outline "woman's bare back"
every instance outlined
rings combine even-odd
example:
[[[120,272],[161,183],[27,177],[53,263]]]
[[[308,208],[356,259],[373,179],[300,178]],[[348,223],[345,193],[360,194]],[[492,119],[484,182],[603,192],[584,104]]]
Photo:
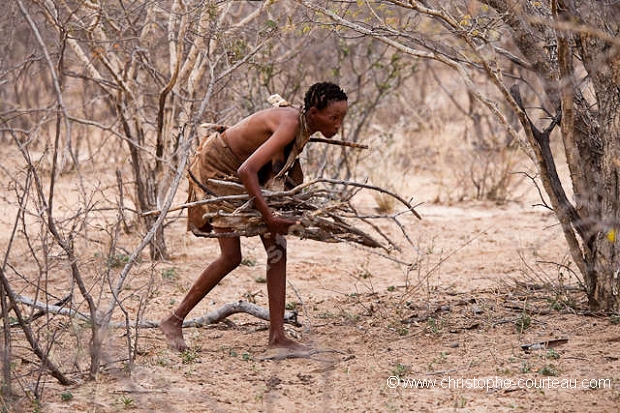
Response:
[[[272,153],[270,157],[273,159],[278,159],[283,157],[283,147],[295,138],[299,130],[300,125],[299,120],[299,110],[292,107],[277,107],[263,110],[255,113],[247,117],[235,125],[226,130],[226,137],[232,151],[242,160],[247,159],[272,136],[278,138],[279,144],[273,146],[277,153]]]

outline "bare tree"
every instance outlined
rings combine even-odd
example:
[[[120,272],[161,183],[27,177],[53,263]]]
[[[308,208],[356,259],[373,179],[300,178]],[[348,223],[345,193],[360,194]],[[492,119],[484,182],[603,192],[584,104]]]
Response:
[[[373,17],[363,20],[356,17],[360,15],[357,2],[340,2],[340,9],[324,6],[319,2],[299,1],[310,9],[328,18],[329,25],[337,24],[343,33],[351,31],[377,39],[412,57],[440,62],[459,74],[471,93],[495,115],[514,139],[519,140],[536,164],[550,205],[562,226],[572,257],[582,276],[592,311],[620,311],[619,244],[616,237],[620,215],[617,177],[620,172],[620,101],[618,92],[620,85],[620,44],[617,39],[619,29],[616,23],[620,17],[620,6],[614,1],[589,2],[583,1],[496,1],[466,2],[371,1],[361,3],[362,15]],[[558,157],[551,152],[550,137],[553,130],[558,130],[567,159],[574,196],[571,200],[557,173]],[[525,136],[518,134],[509,120],[509,113],[502,109],[497,99],[479,91],[472,80],[475,73],[484,73],[511,110],[517,115]],[[518,65],[520,73],[517,77],[507,70],[510,65]],[[535,106],[545,115],[541,122],[530,108]]]
[[[230,2],[217,3],[208,1],[186,2],[175,0],[141,3],[127,7],[121,2],[58,2],[49,0],[41,3],[41,10],[47,18],[49,26],[60,35],[64,34],[69,52],[63,66],[64,75],[79,79],[86,84],[94,84],[102,93],[97,100],[102,103],[90,119],[73,116],[72,121],[115,133],[129,148],[137,209],[143,211],[160,208],[170,186],[171,177],[180,157],[179,142],[183,136],[196,134],[196,126],[210,102],[210,98],[222,80],[241,67],[262,47],[272,33],[265,27],[260,35],[252,36],[248,33],[242,33],[272,2],[259,2],[249,5],[241,5]],[[163,227],[157,231],[150,246],[151,257],[155,259],[167,257]],[[148,216],[144,218],[144,228],[151,229],[155,220]],[[237,42],[242,38],[247,42],[242,48]]]
[[[4,323],[3,366],[11,366],[13,329],[22,328],[28,340],[28,346],[41,362],[36,368],[35,398],[40,399],[40,377],[49,372],[63,384],[70,383],[64,371],[47,357],[59,342],[75,342],[76,354],[66,354],[68,366],[77,365],[82,344],[82,327],[88,327],[88,378],[95,378],[105,357],[104,344],[115,309],[121,308],[127,329],[129,362],[136,353],[129,326],[142,313],[130,314],[124,309],[125,287],[144,248],[150,247],[151,259],[167,257],[163,231],[167,212],[183,177],[190,146],[198,140],[200,122],[230,116],[231,109],[212,96],[231,96],[227,87],[241,68],[254,66],[260,50],[278,33],[276,19],[284,19],[288,10],[279,10],[275,17],[267,12],[274,2],[184,2],[179,0],[141,3],[105,2],[37,1],[19,0],[11,3],[1,23],[7,34],[2,41],[8,52],[0,64],[0,80],[9,87],[1,88],[0,121],[3,143],[10,143],[15,155],[0,168],[7,184],[2,196],[16,217],[8,223],[13,229],[11,241],[3,252],[0,295]],[[131,252],[121,246],[121,228],[132,229],[127,214],[143,220],[141,240]],[[68,179],[78,186],[77,203],[64,204],[57,185]],[[70,323],[58,328],[55,317],[46,311],[54,306],[84,324],[73,330]],[[81,171],[97,165],[107,166],[104,178],[85,183]],[[9,395],[11,370],[3,369],[3,394]],[[132,188],[134,206],[124,197],[124,187]],[[160,209],[163,214],[142,217],[140,211]],[[51,273],[65,277],[50,284]],[[238,73],[239,78],[253,78],[245,73]],[[101,264],[93,267],[93,259]]]

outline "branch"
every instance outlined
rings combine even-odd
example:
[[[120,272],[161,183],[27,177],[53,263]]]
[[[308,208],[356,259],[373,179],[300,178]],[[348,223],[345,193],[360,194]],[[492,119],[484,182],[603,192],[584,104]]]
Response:
[[[575,94],[579,87],[576,83],[575,78],[575,69],[573,63],[573,50],[571,45],[574,40],[568,33],[558,32],[558,66],[560,77],[559,91],[561,104],[561,112],[562,138],[564,145],[567,162],[573,187],[574,197],[577,201],[577,207],[579,210],[579,204],[582,197],[584,197],[588,190],[583,165],[583,161],[579,152],[576,140],[577,120],[577,110],[575,106]],[[553,2],[553,12],[554,22],[559,22],[559,18],[572,18],[568,15],[562,15],[566,13],[559,11],[556,2]]]
[[[317,142],[330,144],[343,146],[361,149],[369,149],[368,145],[351,142],[347,141],[330,139],[315,137],[309,139],[309,142]]]
[[[122,288],[125,280],[139,255],[144,249],[150,243],[158,229],[162,226],[166,215],[169,211],[181,178],[186,165],[187,159],[189,152],[189,146],[191,142],[191,137],[189,134],[180,145],[179,151],[183,154],[179,162],[173,182],[170,188],[162,209],[160,210],[161,214],[150,229],[141,242],[134,250],[130,256],[125,266],[119,275],[116,285],[112,292],[116,296]],[[113,298],[110,303],[108,309],[104,314],[101,325],[105,326],[109,321],[118,299]]]
[[[239,301],[240,302],[226,304],[215,310],[200,317],[184,321],[183,327],[200,327],[211,324],[215,324],[232,315],[238,313],[245,313],[266,321],[270,321],[269,311],[255,304],[243,301]],[[284,322],[296,326],[301,326],[297,319],[297,311],[292,312],[286,311],[284,315]]]
[[[406,54],[417,58],[434,60],[444,64],[459,73],[468,88],[474,96],[494,114],[506,130],[515,141],[521,141],[521,137],[506,118],[505,114],[498,108],[496,103],[481,93],[479,87],[475,84],[463,65],[451,58],[433,51],[424,51],[410,47],[390,36],[381,35],[373,28],[368,28],[345,19],[333,12],[317,5],[313,2],[306,0],[296,0],[309,9],[328,17],[336,23],[363,35],[376,39]],[[392,1],[396,5],[416,10],[445,22],[454,28],[458,27],[458,22],[442,11],[433,10],[422,6],[416,2],[406,2]],[[506,87],[502,85],[498,78],[498,72],[494,72],[485,60],[481,59],[490,78],[507,100],[512,104],[512,99]],[[470,39],[468,43],[472,52],[479,55]]]
[[[217,309],[201,316],[184,321],[183,327],[202,327],[211,324],[215,324],[237,313],[245,313],[266,321],[270,321],[269,311],[255,304],[243,301],[225,304]],[[16,300],[26,305],[51,314],[64,315],[77,318],[82,321],[87,322],[92,322],[91,318],[87,315],[78,311],[63,307],[37,301],[25,296],[15,295]],[[296,311],[286,311],[284,315],[284,322],[299,327],[298,314]],[[144,320],[133,324],[138,328],[153,328],[159,326],[159,321]],[[126,322],[120,323],[108,323],[111,328],[126,328]]]
[[[36,39],[39,44],[47,62],[52,81],[57,98],[58,108],[63,115],[66,138],[64,151],[70,155],[74,164],[79,171],[78,160],[71,150],[71,125],[68,119],[68,112],[63,100],[63,95],[60,81],[46,45],[38,28],[23,4],[21,0],[18,0],[18,4],[21,12],[28,23]],[[64,162],[65,158],[63,155],[60,171],[64,168]]]
[[[64,315],[76,318],[82,321],[91,322],[92,320],[90,316],[86,314],[70,308],[65,307],[64,305],[55,305],[34,300],[32,298],[21,295],[16,295],[15,297],[16,301],[26,305],[37,309],[49,314],[53,314]]]
[[[513,85],[510,91],[515,101],[519,106],[523,112],[529,124],[529,128],[536,143],[537,148],[536,152],[542,174],[547,178],[550,186],[547,192],[554,195],[555,201],[553,206],[557,209],[556,213],[565,226],[567,222],[561,218],[564,216],[580,235],[582,239],[586,240],[588,235],[588,230],[587,225],[580,217],[577,211],[568,198],[561,183],[550,146],[550,141],[549,136],[553,129],[558,124],[560,115],[556,116],[548,127],[544,131],[540,131],[531,120],[525,111],[519,89],[517,85]]]
[[[398,195],[391,191],[372,185],[350,181],[325,178],[317,178],[301,184],[290,190],[274,192],[263,189],[263,196],[266,198],[273,198],[287,196],[291,196],[297,194],[306,188],[321,182],[326,183],[346,186],[350,186],[368,189],[384,193],[393,197],[406,206],[408,210],[414,214],[418,219],[422,219],[420,215],[414,210],[415,206]],[[179,204],[170,208],[167,212],[171,212],[194,206],[225,201],[231,201],[235,200],[240,201],[251,199],[248,194],[240,194],[238,195],[230,195],[196,201],[187,203]],[[162,211],[158,209],[141,213],[144,216],[159,214]],[[219,184],[225,184],[239,186],[243,188],[241,184],[225,181],[213,180]]]
[[[31,347],[33,352],[41,361],[43,366],[49,370],[51,375],[58,380],[58,382],[64,385],[74,384],[74,381],[65,376],[56,364],[50,359],[49,354],[42,349],[30,325],[26,322],[17,305],[18,300],[18,296],[12,289],[5,274],[4,269],[0,266],[0,277],[4,291],[9,299],[11,306],[19,321],[25,336]]]
[[[397,194],[393,192],[380,187],[368,184],[355,182],[351,181],[347,181],[325,178],[318,178],[308,183],[310,185],[316,183],[323,182],[333,184],[338,184],[346,186],[350,186],[368,189],[383,193],[393,197],[407,207],[408,210],[413,213],[416,218],[422,219],[420,215],[415,210],[413,205]]]

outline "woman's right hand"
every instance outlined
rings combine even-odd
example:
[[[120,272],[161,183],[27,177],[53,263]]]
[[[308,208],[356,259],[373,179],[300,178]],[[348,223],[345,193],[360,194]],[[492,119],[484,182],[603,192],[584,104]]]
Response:
[[[275,216],[272,215],[270,218],[265,220],[268,228],[272,234],[288,234],[289,228],[293,225],[299,225],[299,222],[292,220]]]

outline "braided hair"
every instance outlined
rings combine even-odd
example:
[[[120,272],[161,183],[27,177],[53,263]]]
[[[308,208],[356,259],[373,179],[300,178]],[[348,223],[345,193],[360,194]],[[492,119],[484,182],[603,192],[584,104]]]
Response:
[[[303,112],[306,113],[310,108],[315,107],[320,110],[326,107],[331,103],[337,101],[347,101],[347,94],[336,84],[329,82],[320,82],[312,85],[305,94],[304,101],[304,107]]]

